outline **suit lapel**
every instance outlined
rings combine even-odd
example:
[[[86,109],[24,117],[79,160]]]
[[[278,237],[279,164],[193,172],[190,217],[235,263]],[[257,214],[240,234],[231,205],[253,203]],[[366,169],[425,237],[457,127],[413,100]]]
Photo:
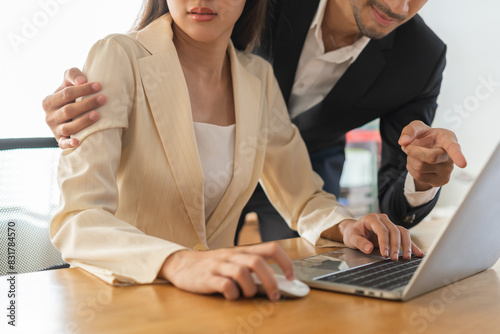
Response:
[[[207,223],[207,240],[214,235],[217,230],[227,228],[227,225],[234,223],[224,218],[234,209],[234,204],[243,192],[247,191],[251,181],[255,163],[255,148],[257,148],[259,141],[257,136],[261,134],[259,131],[261,102],[261,80],[248,72],[242,65],[239,60],[234,47],[230,45],[229,50],[231,66],[235,107],[236,124],[235,143],[233,177],[224,195]]]
[[[340,112],[349,110],[355,102],[357,102],[368,90],[373,84],[385,67],[386,61],[376,41],[370,41],[358,58],[348,69],[335,86],[330,92],[325,99],[325,103],[328,104],[335,102],[335,107]],[[358,78],[364,78],[361,80]]]
[[[348,69],[329,93],[322,102],[294,118],[293,122],[303,131],[311,130],[321,124],[325,124],[336,121],[352,109],[353,105],[361,99],[373,85],[386,66],[386,59],[382,50],[385,48],[390,48],[392,44],[392,36],[388,36],[388,38],[380,41],[371,40],[353,64]]]
[[[319,2],[319,0],[291,0],[284,4],[278,17],[279,21],[273,43],[272,49],[274,53],[272,61],[275,75],[277,78],[286,103],[288,103],[295,76],[296,70],[290,70],[297,68],[300,57],[305,40],[312,21],[316,13]]]
[[[384,69],[386,61],[382,50],[392,48],[394,36],[394,32],[381,40],[372,40],[365,48],[358,58],[349,68],[339,81],[322,102],[294,119],[294,123],[302,130],[312,129],[319,121],[323,124],[328,121],[333,121],[345,112],[349,111],[352,107],[369,89]],[[288,103],[303,45],[312,21],[316,13],[320,0],[290,0],[282,9],[278,18],[279,21],[273,43],[273,50],[274,54],[272,58],[273,66],[285,100]],[[351,80],[360,77],[364,80]]]
[[[205,241],[206,237],[205,228],[203,189],[203,175],[199,158],[194,130],[189,94],[182,69],[174,46],[172,42],[171,21],[169,15],[165,16],[155,21],[137,34],[137,39],[152,55],[138,60],[141,79],[162,144],[171,170],[189,217],[201,241]]]

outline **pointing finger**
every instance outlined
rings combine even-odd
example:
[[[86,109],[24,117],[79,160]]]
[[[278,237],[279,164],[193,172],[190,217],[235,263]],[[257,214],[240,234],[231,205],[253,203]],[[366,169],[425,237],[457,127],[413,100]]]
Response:
[[[444,149],[456,165],[461,168],[465,168],[467,166],[467,162],[465,157],[462,152],[460,144],[454,140],[450,140],[450,141],[444,144],[443,147]]]

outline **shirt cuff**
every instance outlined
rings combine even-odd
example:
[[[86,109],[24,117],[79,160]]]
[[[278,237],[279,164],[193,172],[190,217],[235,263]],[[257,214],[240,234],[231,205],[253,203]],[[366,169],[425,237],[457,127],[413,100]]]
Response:
[[[328,247],[346,247],[343,243],[320,237],[322,233],[327,230],[347,219],[354,219],[352,214],[345,208],[339,205],[333,210],[330,208],[321,209],[316,211],[313,217],[307,217],[301,220],[301,222],[298,227],[299,235],[315,246],[323,248]],[[308,220],[312,218],[309,222]]]
[[[411,207],[416,207],[424,204],[429,202],[433,199],[440,188],[438,187],[434,187],[428,190],[424,191],[415,191],[415,185],[413,176],[409,173],[407,173],[404,188],[404,194],[406,199],[408,203]]]

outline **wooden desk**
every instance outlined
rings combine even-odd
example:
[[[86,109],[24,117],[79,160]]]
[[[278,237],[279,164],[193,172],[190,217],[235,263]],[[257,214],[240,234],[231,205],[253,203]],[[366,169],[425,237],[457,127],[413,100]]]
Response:
[[[13,333],[121,333],[323,333],[327,332],[342,333],[498,333],[500,326],[500,261],[493,268],[457,283],[430,293],[405,303],[380,300],[317,290],[312,290],[308,297],[297,300],[285,300],[275,304],[262,298],[227,301],[218,295],[204,296],[183,292],[169,285],[152,285],[128,287],[111,287],[79,268],[18,275],[17,328]],[[317,249],[301,239],[279,241],[293,259],[326,252],[332,249]],[[434,226],[424,224],[414,231],[415,238],[426,249],[435,233]],[[0,328],[4,328],[7,319],[2,315]]]

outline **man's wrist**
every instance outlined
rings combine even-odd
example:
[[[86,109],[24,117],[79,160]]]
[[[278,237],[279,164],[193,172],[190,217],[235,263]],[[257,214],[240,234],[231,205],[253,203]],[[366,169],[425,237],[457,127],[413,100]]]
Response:
[[[408,204],[412,207],[417,207],[426,203],[429,203],[435,196],[439,189],[438,187],[432,187],[432,186],[428,189],[423,191],[419,191],[415,188],[418,181],[414,179],[412,175],[408,172],[404,185],[404,195]]]
[[[434,187],[430,184],[418,181],[415,179],[414,178],[415,191],[420,192],[429,190],[433,188]]]

